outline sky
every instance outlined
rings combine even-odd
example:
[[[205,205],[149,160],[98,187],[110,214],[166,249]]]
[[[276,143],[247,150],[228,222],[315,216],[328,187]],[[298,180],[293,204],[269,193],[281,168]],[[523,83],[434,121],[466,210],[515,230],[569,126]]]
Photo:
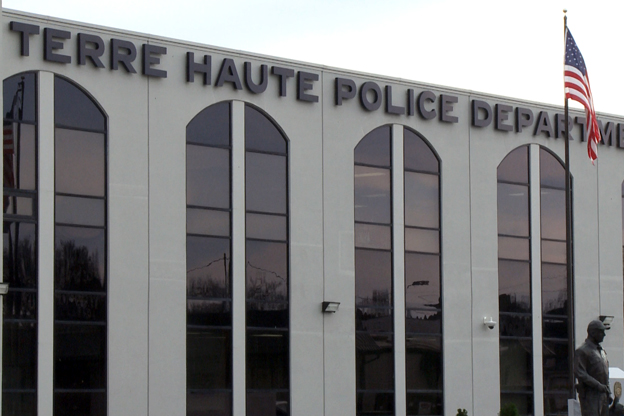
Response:
[[[177,0],[173,2],[158,0],[2,0],[2,7],[11,9],[115,28],[334,67],[538,102],[563,106],[563,8],[567,9],[568,25],[585,59],[597,112],[624,115],[624,105],[621,98],[624,88],[618,77],[624,73],[624,33],[621,22],[624,11],[624,1],[580,0],[525,0],[521,2],[504,0],[374,0],[266,0],[262,1],[242,0]],[[574,102],[570,107],[581,107]]]

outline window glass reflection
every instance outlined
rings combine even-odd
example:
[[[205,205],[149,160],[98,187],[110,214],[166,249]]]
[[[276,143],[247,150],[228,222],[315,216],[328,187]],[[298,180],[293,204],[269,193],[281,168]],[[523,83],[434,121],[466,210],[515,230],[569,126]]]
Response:
[[[498,181],[515,183],[520,184],[528,184],[529,181],[528,176],[528,156],[529,146],[522,146],[510,152],[500,164],[497,170]]]
[[[71,293],[73,294],[55,294],[55,321],[79,321],[100,322],[105,323],[106,319],[106,298],[102,295],[86,295]]]
[[[409,334],[441,334],[442,332],[441,324],[442,312],[440,308],[436,309],[423,310],[417,309],[406,309],[406,332]]]
[[[287,329],[289,324],[288,309],[288,304],[285,302],[259,302],[247,301],[247,319],[246,324],[249,329],[253,327],[258,328],[280,328]]]
[[[27,392],[20,392],[4,391],[2,397],[2,414],[26,416],[37,416],[37,394],[35,390]],[[3,367],[4,370],[7,367]]]
[[[106,364],[105,360],[106,344],[106,325],[81,325],[56,323],[54,333],[54,364],[55,368],[54,377],[54,384],[56,389],[102,389],[106,387]]]
[[[106,257],[105,250],[105,233],[103,229],[82,228],[63,226],[55,226],[55,290],[106,291],[105,270]]]
[[[283,331],[255,330],[247,330],[247,364],[246,368],[247,376],[247,389],[287,389],[289,386],[289,376],[288,353],[289,346],[288,333]]]
[[[356,410],[358,415],[393,416],[394,414],[394,392],[382,391],[376,391],[372,389],[367,389],[365,390],[358,390],[356,396]]]
[[[268,415],[289,416],[290,412],[289,395],[288,391],[270,390],[261,391],[255,390],[248,390],[246,397],[246,416],[264,416]]]
[[[355,221],[389,224],[391,220],[390,185],[390,170],[366,167],[362,166],[355,166]]]
[[[529,238],[520,238],[499,236],[498,241],[498,257],[500,258],[512,260],[524,260],[528,261],[530,259],[529,248]]]
[[[514,261],[499,259],[498,263],[499,273],[499,308],[501,312],[531,312],[531,302],[530,263],[526,262]]]
[[[566,223],[565,200],[565,191],[546,188],[542,188],[541,193],[541,234],[542,238],[564,240],[566,239]]]
[[[355,246],[359,248],[366,248],[387,250],[391,250],[391,227],[387,226],[374,225],[370,224],[363,224],[355,223]]]
[[[284,137],[275,125],[267,117],[251,106],[245,105],[245,136],[246,150],[251,151],[258,151],[281,154],[286,154],[287,143]]]
[[[230,102],[221,102],[208,107],[203,110],[187,125],[186,134],[187,143],[201,144],[215,146],[230,146]]]
[[[187,300],[187,325],[192,326],[231,326],[232,315],[231,314],[231,300]]]
[[[390,137],[390,126],[384,126],[376,129],[367,134],[358,144],[355,149],[354,156],[356,164],[361,164],[382,167],[390,167],[390,146],[391,142]]]
[[[230,237],[230,213],[226,211],[222,211],[205,209],[199,209],[187,208],[187,214],[186,218],[187,226],[187,233],[192,234],[199,234],[217,236]]]
[[[531,339],[520,340],[518,339],[509,339],[501,338],[499,342],[501,362],[500,376],[501,390],[506,391],[532,391],[533,385],[533,380],[532,343]]]
[[[569,346],[567,342],[563,341],[557,341],[543,340],[543,362],[544,380],[545,386],[549,386],[549,391],[554,392],[558,391],[567,393],[568,395],[572,387],[570,384],[568,350]]]
[[[64,193],[104,197],[105,193],[105,138],[104,134],[57,128],[55,135],[55,189],[57,193]]]
[[[392,306],[392,257],[391,252],[356,249],[355,254],[355,271],[357,278],[355,283],[356,301],[356,305],[361,306]]]
[[[529,237],[529,186],[508,184],[499,182],[497,194],[498,208],[498,234]]]
[[[406,388],[409,390],[438,390],[442,389],[442,354],[441,341],[440,337],[420,336],[418,337],[406,337]]]
[[[365,332],[356,332],[356,388],[359,390],[394,390],[394,356],[393,352],[394,346],[393,336],[390,334],[384,334]]]
[[[247,265],[246,266],[246,287],[247,299],[270,301],[284,301],[288,300],[288,276],[287,245],[284,243],[280,243],[248,240],[246,246]]]
[[[66,224],[97,226],[103,227],[105,224],[105,203],[104,199],[86,198],[63,196],[58,195],[54,198],[56,202],[55,207],[56,222]]]
[[[432,415],[442,415],[443,413],[442,393],[433,393],[413,392],[407,391],[407,415],[423,415],[427,414]]]
[[[270,155],[257,153],[247,152],[246,157],[246,206],[248,211],[253,211],[286,214],[287,205],[286,198],[287,193],[286,170],[286,157],[282,156]]]
[[[500,337],[529,338],[532,336],[532,318],[530,313],[512,313],[500,312]]]
[[[187,330],[187,389],[228,389],[231,385],[231,360],[230,356],[231,348],[231,329],[218,329],[194,328]]]
[[[3,281],[9,283],[10,288],[37,288],[37,265],[36,225],[31,223],[15,222],[4,221],[3,246],[3,256],[4,260],[3,275]]]
[[[3,187],[26,190],[36,190],[36,126],[20,123],[4,121],[4,149],[3,158],[4,164]]]
[[[186,172],[187,182],[187,204],[189,205],[218,208],[230,208],[230,154],[229,150],[201,146],[187,145],[187,168]]]
[[[542,254],[542,262],[557,263],[562,264],[566,264],[566,242],[542,240],[541,244]]]
[[[284,216],[255,214],[251,213],[246,213],[246,232],[247,238],[272,240],[283,241],[287,240],[287,218]]]
[[[436,228],[439,226],[439,177],[435,175],[411,172],[405,172],[405,224],[409,226],[414,226]]]
[[[540,148],[540,181],[542,186],[552,187],[559,189],[565,189],[565,170],[563,164],[551,153],[543,148]]]
[[[406,310],[416,309],[425,310],[434,308],[438,309],[441,307],[440,292],[440,259],[438,255],[434,255],[415,253],[405,253],[405,274],[406,288],[405,292]]]
[[[210,298],[230,298],[230,240],[223,238],[216,238],[192,236],[187,236],[187,296],[191,297]]]
[[[392,332],[393,328],[393,318],[392,309],[385,307],[376,308],[374,307],[358,307],[356,310],[356,330],[360,331],[379,332]]]
[[[410,251],[428,253],[436,254],[440,252],[439,230],[431,230],[412,228],[405,228],[405,250]]]
[[[10,322],[5,320],[3,324],[3,335],[4,339],[13,341],[13,344],[7,344],[3,350],[3,389],[32,389],[36,389],[37,385],[37,322]]]
[[[102,112],[97,106],[91,98],[76,86],[60,77],[56,76],[54,97],[55,101],[55,124],[65,127],[103,132],[106,128],[106,120]]]
[[[542,264],[542,301],[544,314],[561,315],[567,315],[567,298],[568,294],[567,287],[567,270],[566,265]]]
[[[404,129],[404,165],[406,170],[412,170],[439,173],[439,163],[437,158],[431,149],[427,144],[420,136],[408,129]]]
[[[54,414],[66,416],[82,416],[86,415],[93,416],[107,416],[106,405],[107,396],[104,388],[89,392],[56,392],[54,396]]]
[[[36,122],[36,106],[37,96],[36,73],[22,73],[3,80],[3,104],[4,118],[19,121]]]
[[[225,391],[215,390],[200,391],[188,389],[187,394],[187,400],[186,405],[187,411],[187,415],[192,416],[198,416],[202,415],[207,407],[210,408],[211,416],[229,416],[232,412],[232,407],[231,398],[232,394],[230,390]]]
[[[568,331],[568,317],[545,317],[543,320],[543,337],[553,339],[567,339],[569,334]]]
[[[35,202],[34,198],[24,197],[20,197],[4,195],[5,214],[17,215],[24,216],[34,216],[34,206],[33,206]]]

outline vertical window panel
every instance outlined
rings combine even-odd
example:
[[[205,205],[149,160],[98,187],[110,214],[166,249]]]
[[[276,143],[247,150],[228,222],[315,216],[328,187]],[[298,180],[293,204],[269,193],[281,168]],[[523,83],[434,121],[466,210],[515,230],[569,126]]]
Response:
[[[499,342],[500,394],[501,406],[515,404],[523,416],[534,414],[533,403],[533,345],[531,275],[531,261],[530,244],[531,240],[530,219],[531,212],[529,162],[529,146],[522,146],[509,153],[498,166],[497,173],[498,278],[499,294]]]
[[[403,283],[405,290],[406,337],[405,341],[406,359],[405,366],[407,415],[426,414],[444,414],[443,402],[442,301],[440,235],[440,162],[435,153],[423,137],[405,127],[403,131],[404,139],[403,147],[404,153],[404,218],[405,226],[402,230],[405,242]]]
[[[275,123],[261,111],[249,105],[245,105],[245,152],[246,236],[246,341],[246,416],[290,415],[290,373],[289,264],[289,251],[288,224],[289,220],[288,183],[288,141]]]
[[[186,339],[186,412],[187,416],[211,415],[222,416],[232,416],[232,352],[232,320],[231,191],[231,106],[229,102],[220,102],[204,109],[191,120],[186,129],[186,200],[187,206],[186,233],[187,300]]]
[[[356,334],[356,416],[362,416],[370,414],[387,415],[394,415],[395,402],[394,373],[394,327],[393,323],[394,309],[393,290],[392,203],[391,126],[382,126],[368,133],[359,143],[354,150],[354,192],[355,270]]]
[[[3,80],[3,118],[4,142],[3,163],[4,169],[3,190],[3,282],[9,283],[9,292],[2,297],[3,318],[2,349],[2,414],[10,415],[33,416],[37,415],[37,389],[38,327],[38,272],[37,177],[38,170],[37,133],[37,78],[35,73],[23,73]]]
[[[86,416],[105,415],[107,411],[107,279],[107,191],[106,118],[98,106],[89,95],[68,81],[57,76],[55,80],[55,211],[54,284],[54,416]]]

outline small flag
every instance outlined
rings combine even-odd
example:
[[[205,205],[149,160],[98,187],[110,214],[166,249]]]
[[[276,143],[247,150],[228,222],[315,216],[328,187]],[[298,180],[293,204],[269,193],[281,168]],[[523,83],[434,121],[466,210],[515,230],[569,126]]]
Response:
[[[574,40],[568,28],[566,26],[565,58],[564,71],[564,83],[565,97],[576,101],[580,103],[585,107],[586,113],[586,135],[588,142],[588,155],[592,163],[597,157],[597,145],[600,140],[600,131],[595,112],[588,74],[583,57]]]

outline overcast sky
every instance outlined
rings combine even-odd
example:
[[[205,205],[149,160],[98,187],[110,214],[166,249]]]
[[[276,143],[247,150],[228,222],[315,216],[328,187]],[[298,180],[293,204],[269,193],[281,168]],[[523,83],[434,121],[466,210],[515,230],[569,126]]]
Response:
[[[624,17],[624,1],[538,0],[511,1],[501,0],[472,1],[460,0],[334,0],[266,0],[262,1],[242,0],[219,1],[207,0],[178,0],[171,2],[149,0],[2,0],[2,7],[72,20],[313,63],[558,105],[563,106],[563,8],[568,8],[568,24],[585,59],[598,112],[624,115],[622,76],[624,72],[624,32],[621,21]]]

